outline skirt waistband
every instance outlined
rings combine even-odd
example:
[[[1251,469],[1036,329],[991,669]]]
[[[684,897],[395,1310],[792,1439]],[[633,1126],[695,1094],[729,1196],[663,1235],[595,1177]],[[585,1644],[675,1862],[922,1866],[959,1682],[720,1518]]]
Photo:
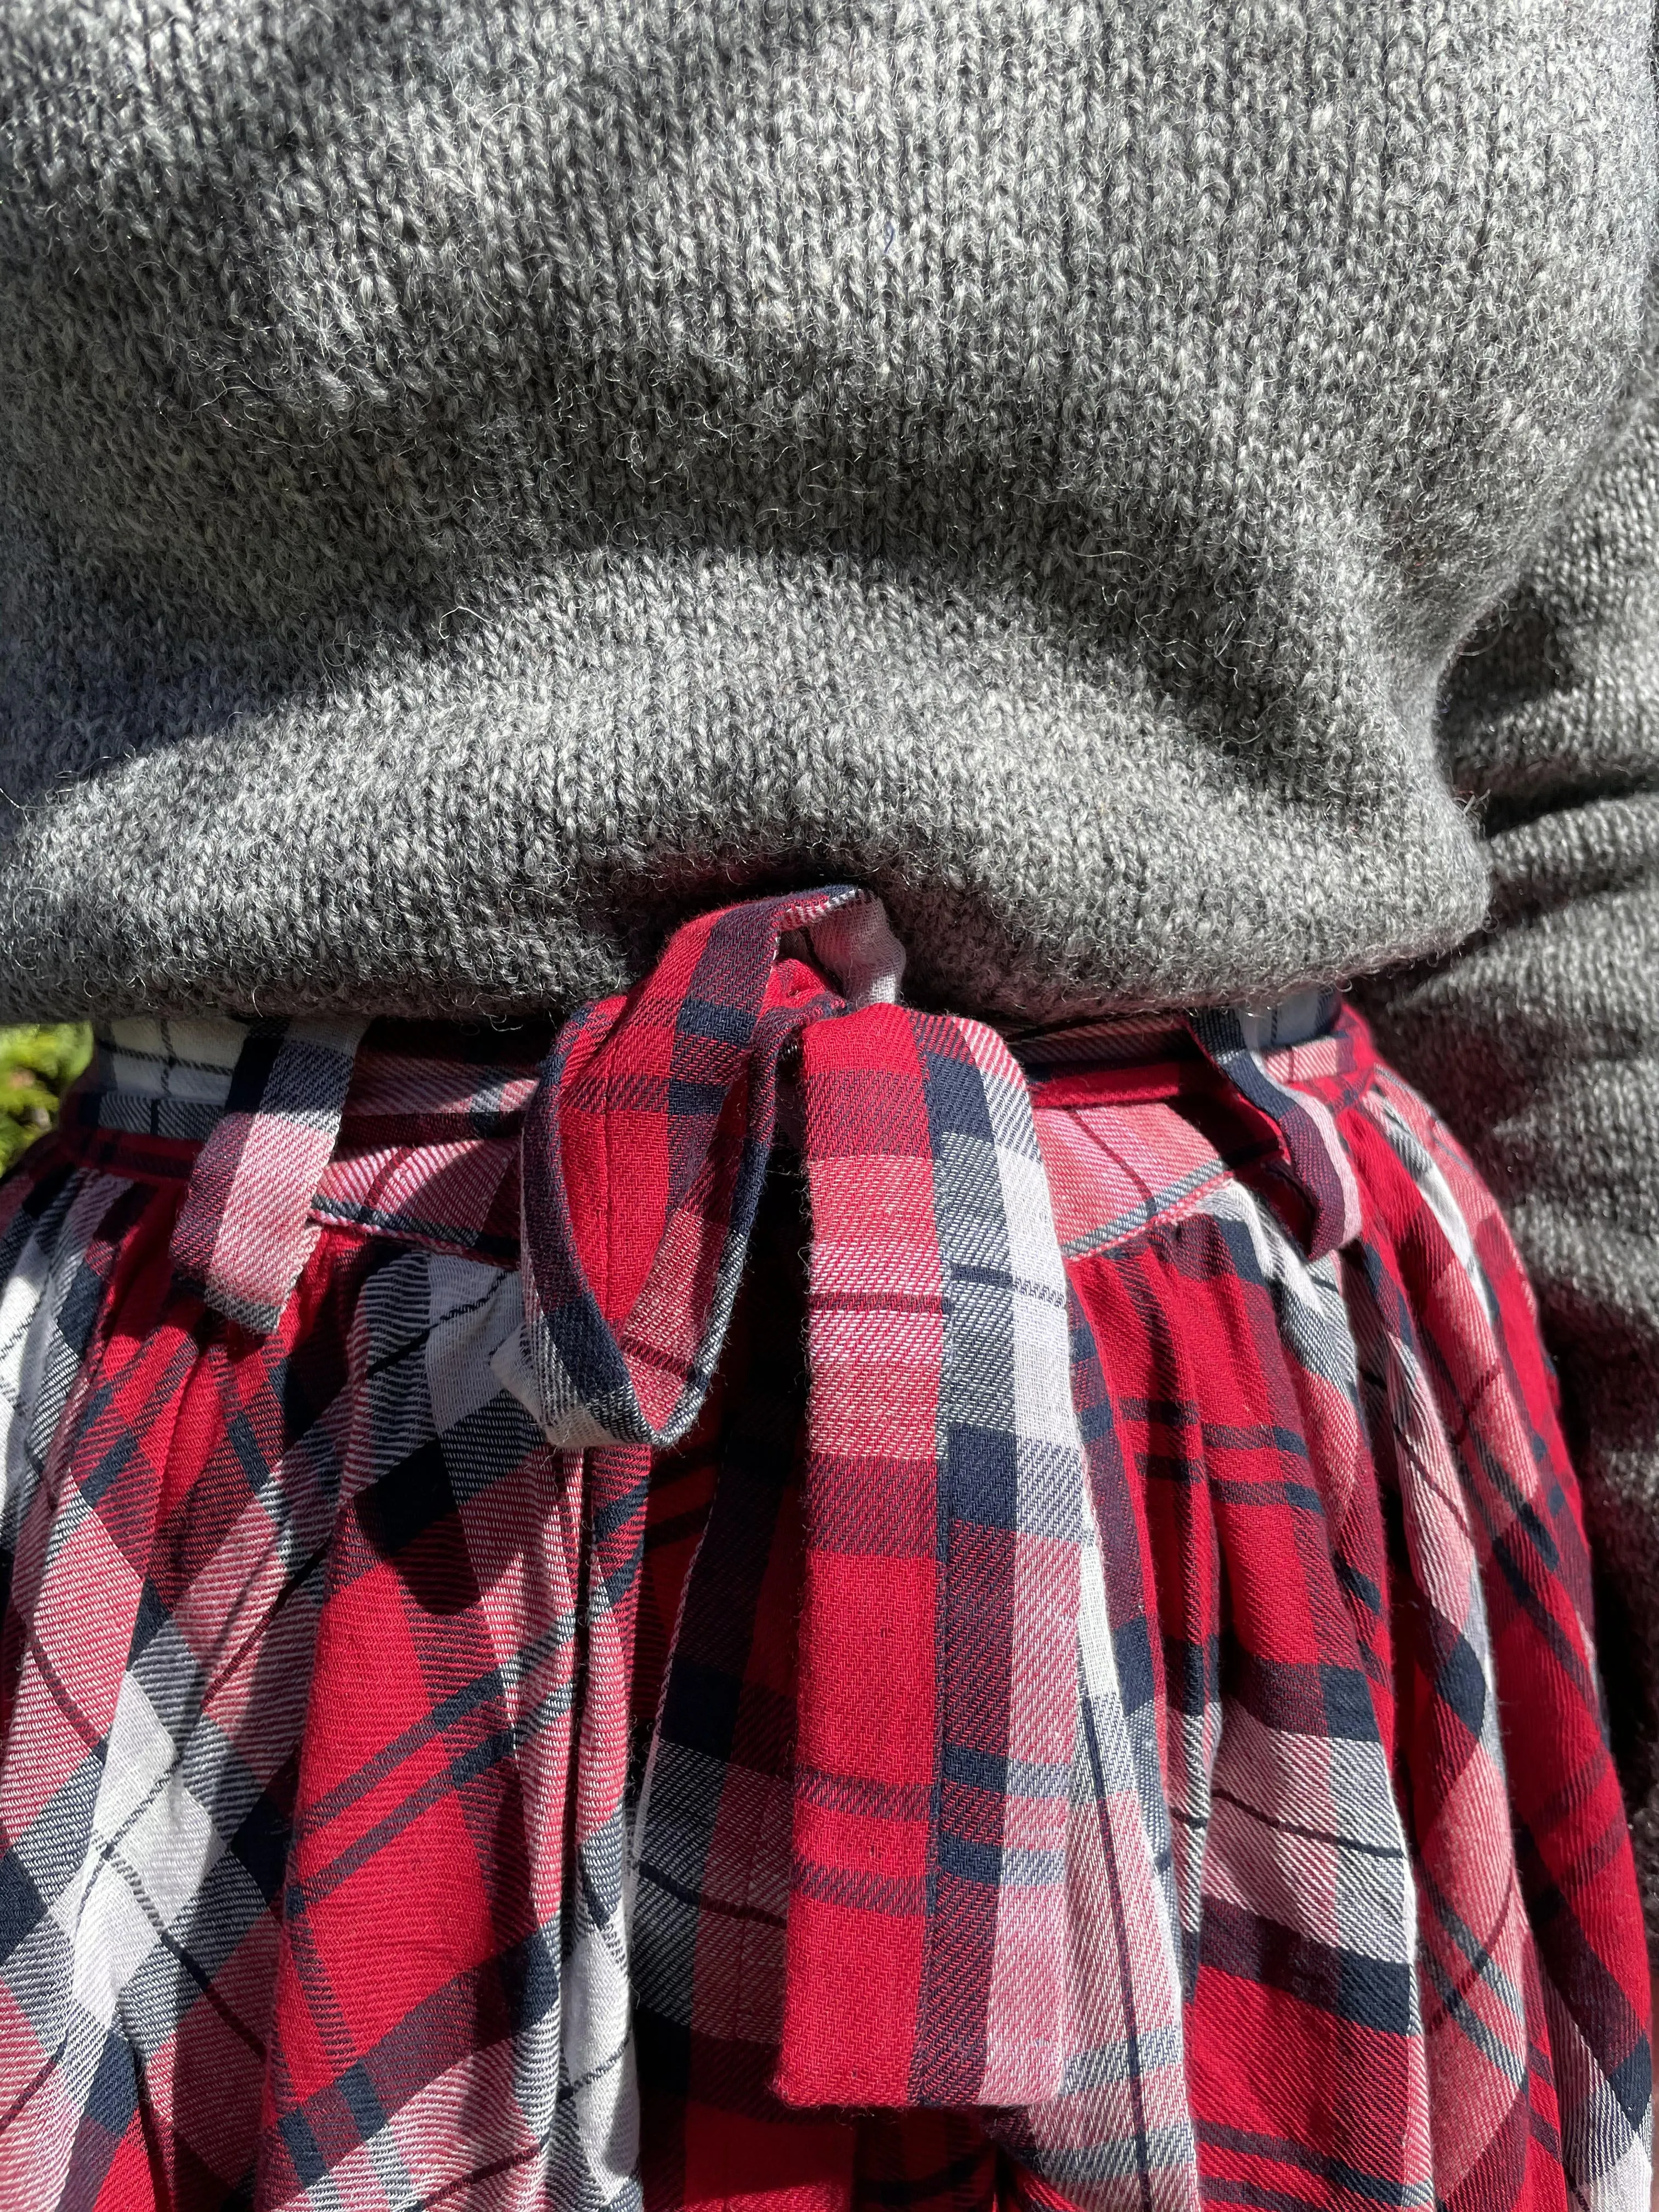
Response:
[[[397,1150],[505,1139],[514,1153],[526,1113],[550,1062],[552,1025],[325,1020],[256,1023],[199,1018],[119,1020],[98,1033],[94,1062],[64,1103],[62,1139],[81,1156],[188,1185],[173,1247],[179,1276],[228,1317],[261,1334],[272,1328],[326,1221],[343,1218],[395,1232],[404,1224],[396,1206],[378,1203]],[[1376,1066],[1367,1027],[1336,994],[1308,991],[1259,1007],[1130,1013],[1004,1036],[1039,1108],[1062,1110],[1220,1094],[1258,1130],[1267,1180],[1311,1255],[1337,1248],[1356,1232],[1358,1197],[1352,1169],[1332,1115],[1363,1095]],[[508,1256],[500,1172],[465,1195],[478,1222],[451,1223],[445,1240]]]
[[[497,1134],[522,1111],[553,1041],[553,1024],[533,1021],[484,1027],[457,1023],[380,1019],[361,1030],[341,1114],[345,1122],[453,1118]],[[74,1091],[70,1112],[88,1126],[189,1143],[204,1142],[228,1109],[243,1048],[260,1036],[287,1031],[291,1025],[216,1018],[128,1018],[97,1030],[94,1060]],[[1106,1078],[1121,1073],[1147,1081],[1158,1069],[1193,1071],[1208,1063],[1190,1025],[1196,1016],[1161,1010],[1098,1017],[1064,1024],[1003,1030],[1004,1039],[1035,1089],[1074,1077]],[[1338,1047],[1324,1054],[1305,1050],[1287,1079],[1305,1082],[1344,1072],[1353,1056],[1340,1048],[1345,1000],[1335,992],[1307,989],[1275,1002],[1222,1010],[1244,1048],[1265,1056],[1332,1042]],[[1100,1096],[1119,1096],[1119,1087],[1102,1080]],[[1181,1079],[1167,1076],[1170,1096]]]
[[[458,1024],[381,1020],[366,1025],[310,1024],[307,1030],[328,1032],[350,1059],[339,1110],[342,1121],[462,1121],[477,1133],[503,1134],[527,1103],[553,1036],[547,1023],[486,1028]],[[251,1058],[240,1087],[246,1093],[255,1088],[251,1063],[261,1040],[293,1033],[300,1024],[246,1023],[222,1018],[133,1018],[111,1024],[95,1034],[94,1060],[65,1106],[82,1126],[186,1143],[205,1142],[229,1110],[245,1050]]]
[[[1068,1069],[1130,1066],[1187,1056],[1194,1049],[1189,1012],[1155,1010],[1091,1018],[1079,1022],[1004,1032],[1009,1047],[1030,1077],[1037,1077]],[[1335,1030],[1343,1006],[1340,994],[1309,988],[1279,1000],[1225,1010],[1237,1024],[1242,1042],[1252,1051],[1266,1053],[1308,1044]]]

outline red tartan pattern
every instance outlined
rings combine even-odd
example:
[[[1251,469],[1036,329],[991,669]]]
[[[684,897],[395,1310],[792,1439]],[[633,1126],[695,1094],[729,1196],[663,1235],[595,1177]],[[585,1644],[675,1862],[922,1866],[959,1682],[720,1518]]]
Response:
[[[527,1154],[535,1275],[515,1273],[519,1136],[554,1102],[492,1039],[372,1038],[309,1212],[315,1249],[264,1340],[204,1310],[168,1255],[197,1147],[131,1084],[104,1082],[1,1188],[0,2201],[79,2207],[459,2204],[1054,2207],[1176,2202],[1195,2172],[1206,2197],[1252,2203],[1646,2206],[1646,1974],[1626,1838],[1600,1723],[1579,1510],[1525,1280],[1493,1204],[1434,1117],[1372,1056],[1353,1017],[1307,1043],[1254,1051],[1248,1030],[1127,1024],[1030,1060],[1035,1103],[989,1034],[892,1009],[892,946],[857,908],[820,904],[816,951],[857,1012],[788,948],[781,991],[812,1011],[783,1102],[804,1173],[774,1143],[750,1050],[705,1088],[717,993],[665,1027],[659,1082],[588,1083],[630,1015],[601,1009],[568,1037],[567,1129],[587,1113],[588,1174],[542,1133]],[[920,1889],[940,2002],[916,1978],[912,2048],[963,2021],[984,2082],[986,2002],[1054,2006],[1067,2064],[1023,2111],[925,2111],[915,2073],[884,2117],[790,2106],[791,2066],[846,2064],[870,2011],[801,1901],[871,1916],[859,1957],[915,1924],[916,1892],[848,1889],[850,1866],[901,1841],[902,1805],[848,1758],[926,1734],[908,1701],[926,1679],[945,1765],[911,1826],[967,1890]],[[662,1368],[603,1408],[635,1441],[556,1452],[542,1425],[594,1416],[574,1361],[536,1340],[575,1255],[608,1315],[635,1313],[664,1245],[676,1252],[611,1384],[645,1346]],[[1051,1202],[1069,1299],[1070,1437],[1085,1473],[1058,1584],[1030,1514],[1066,1492],[1065,1449],[1032,1472],[1046,1280],[1030,1241]],[[994,1454],[1020,1528],[947,1513],[956,1435]],[[884,1576],[933,1571],[935,1627],[915,1607],[909,1669],[871,1663],[892,1619]],[[1072,1703],[1055,1717],[1056,1657],[1014,1601],[1033,1586],[1072,1620]],[[869,1291],[887,1317],[896,1398],[857,1382]],[[935,1261],[967,1288],[955,1326],[915,1284],[932,1212]],[[1111,1877],[1140,1850],[1164,1907],[1125,1919]],[[1062,1954],[1030,1944],[1018,1888],[1061,1899]],[[1160,2014],[1160,1932],[1177,1930],[1185,2004]],[[900,1416],[931,1371],[936,1419],[902,1442]],[[583,1200],[547,1235],[547,1166]],[[895,1547],[931,1493],[938,1539]],[[875,1253],[860,1219],[910,1230]],[[1002,1927],[1020,1972],[996,1981]]]
[[[580,1017],[562,1036],[526,1127],[524,1370],[546,1432],[560,1443],[673,1443],[696,1419],[717,1364],[773,1145],[781,1054],[797,1045],[795,1088],[812,1224],[799,1650],[787,1865],[781,1881],[787,1956],[775,2090],[791,2105],[1053,2106],[1066,2157],[1139,2172],[1158,2203],[1190,2204],[1196,2177],[1180,2067],[1180,1988],[1170,1896],[1158,1879],[1121,1710],[1070,1381],[1066,1285],[1024,1081],[1002,1041],[978,1024],[902,1011],[888,996],[890,939],[865,894],[834,890],[731,908],[682,928],[639,990]],[[673,1970],[690,1898],[707,1893],[730,1814],[719,1729],[685,1740],[671,1717],[653,1742],[640,1814],[637,1990],[695,2029],[697,1991]],[[733,1838],[740,1858],[750,1849],[751,1814]],[[804,939],[818,967],[786,950]]]
[[[206,1138],[173,1233],[173,1261],[181,1283],[200,1291],[208,1307],[262,1334],[274,1329],[317,1238],[308,1209],[322,1173],[334,1152],[363,1022],[337,1020],[264,1024],[249,1031],[236,1062],[222,1115]]]
[[[1334,1106],[1363,1207],[1358,1239],[1311,1263],[1245,1183],[1219,1179],[1173,1218],[1102,1250],[1095,1206],[1057,1205],[1085,1334],[1077,1382],[1115,1577],[1114,1622],[1145,1621],[1150,1702],[1160,1721],[1189,1955],[1188,2072],[1207,2191],[1237,2197],[1499,2207],[1561,2203],[1565,2166],[1574,2202],[1640,2203],[1647,2191],[1645,1966],[1632,1922],[1623,1814],[1607,1752],[1594,1674],[1585,1543],[1528,1284],[1492,1200],[1423,1102],[1372,1059],[1360,1024],[1345,1014],[1335,1038],[1275,1057],[1275,1072]],[[1176,1109],[1088,1109],[1073,1083],[1066,1108],[1037,1117],[1050,1157],[1109,1144],[1127,1180],[1143,1188]]]

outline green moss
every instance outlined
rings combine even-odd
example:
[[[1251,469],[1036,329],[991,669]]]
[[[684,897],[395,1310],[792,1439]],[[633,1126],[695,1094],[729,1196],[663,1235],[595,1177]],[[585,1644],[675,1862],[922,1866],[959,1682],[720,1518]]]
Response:
[[[64,1024],[0,1028],[0,1170],[9,1167],[32,1142],[52,1125],[62,1093],[88,1064],[92,1050],[91,1030],[82,1025]]]

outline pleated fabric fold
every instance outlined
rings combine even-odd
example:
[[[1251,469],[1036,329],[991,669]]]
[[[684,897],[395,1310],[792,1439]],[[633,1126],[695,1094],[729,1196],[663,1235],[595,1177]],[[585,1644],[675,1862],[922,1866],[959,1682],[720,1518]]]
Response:
[[[583,1010],[552,1040],[380,1024],[361,1041],[212,1024],[119,1025],[63,1120],[0,1191],[0,2199],[51,2209],[718,2206],[769,2212],[1116,2212],[1197,2203],[1646,2212],[1650,2134],[1646,1962],[1628,1841],[1601,1713],[1583,1520],[1528,1285],[1496,1206],[1452,1139],[1340,1005],[1117,1018],[1021,1040],[898,1003],[902,957],[876,901],[836,888],[704,916],[632,994]]]

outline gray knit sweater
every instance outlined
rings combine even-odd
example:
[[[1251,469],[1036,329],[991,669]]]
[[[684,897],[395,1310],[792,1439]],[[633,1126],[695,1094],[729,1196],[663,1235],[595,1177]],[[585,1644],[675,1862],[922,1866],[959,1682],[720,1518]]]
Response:
[[[1650,18],[1632,0],[5,0],[0,40],[0,1012],[558,1009],[634,974],[676,917],[745,888],[853,876],[886,896],[920,996],[996,1018],[1242,997],[1364,975],[1389,1047],[1453,1117],[1508,1202],[1536,1273],[1606,1569],[1601,1628],[1626,1775],[1659,1868],[1659,306],[1648,304],[1656,195]]]

